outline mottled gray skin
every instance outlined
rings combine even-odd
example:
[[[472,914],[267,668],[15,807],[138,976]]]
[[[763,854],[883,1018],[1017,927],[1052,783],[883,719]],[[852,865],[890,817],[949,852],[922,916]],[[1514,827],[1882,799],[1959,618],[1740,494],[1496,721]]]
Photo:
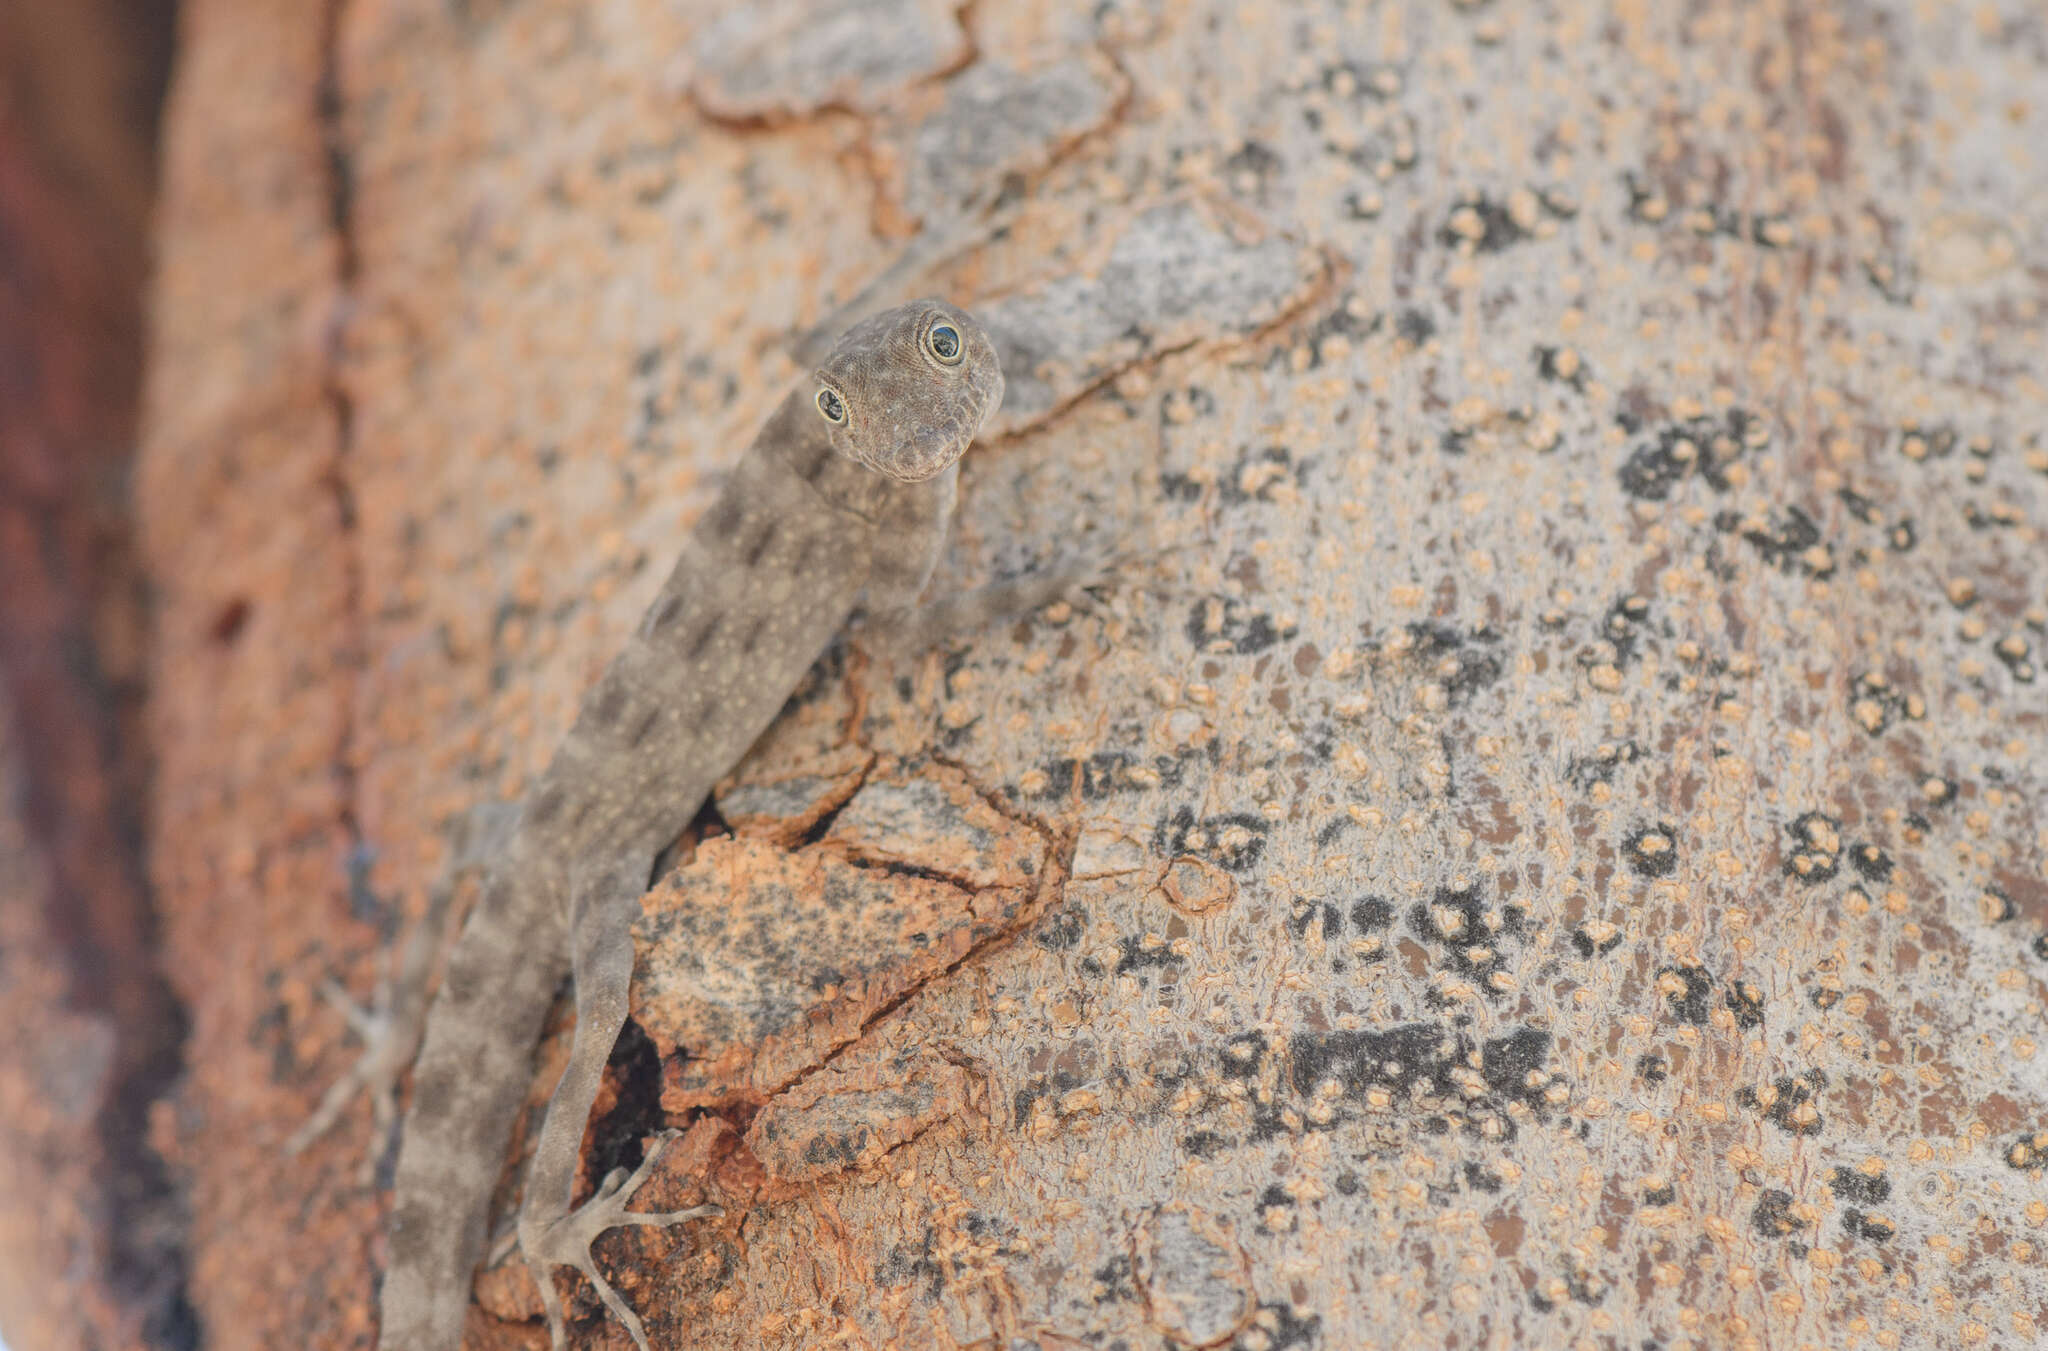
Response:
[[[888,311],[853,327],[769,418],[719,498],[692,530],[674,570],[628,643],[585,697],[571,731],[525,800],[508,844],[459,937],[426,1023],[398,1160],[381,1310],[382,1351],[456,1351],[510,1130],[532,1078],[532,1052],[562,974],[573,973],[577,1019],[571,1056],[542,1123],[517,1231],[544,1297],[555,1347],[566,1342],[553,1266],[578,1268],[645,1351],[641,1322],[591,1266],[588,1242],[604,1229],[630,1223],[674,1224],[717,1208],[648,1215],[624,1209],[654,1158],[628,1179],[614,1173],[583,1208],[569,1211],[580,1145],[601,1075],[627,1013],[633,949],[629,931],[658,855],[695,815],[717,779],[745,754],[856,607],[903,632],[918,631],[911,614],[942,552],[956,494],[958,459],[1002,398],[1003,376],[988,335],[963,311],[929,298]],[[819,408],[821,390],[836,396],[844,425],[834,425]],[[957,361],[942,338],[941,323],[959,335]]]

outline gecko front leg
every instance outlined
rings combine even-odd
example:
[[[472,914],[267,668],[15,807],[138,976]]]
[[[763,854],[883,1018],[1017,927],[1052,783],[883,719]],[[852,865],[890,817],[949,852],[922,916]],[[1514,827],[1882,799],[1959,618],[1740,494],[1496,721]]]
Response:
[[[425,1026],[430,969],[443,944],[447,913],[462,876],[486,863],[504,849],[517,815],[516,806],[490,802],[466,812],[448,829],[448,852],[429,889],[425,913],[379,970],[368,1005],[357,1004],[339,983],[330,978],[319,986],[320,995],[340,1014],[363,1047],[357,1059],[326,1091],[316,1108],[283,1147],[287,1157],[295,1157],[334,1126],[359,1092],[370,1099],[374,1142],[364,1151],[358,1181],[368,1186],[391,1143],[396,1123],[396,1100],[399,1081],[412,1062]]]
[[[518,1228],[520,1245],[542,1296],[554,1347],[565,1345],[564,1309],[552,1275],[554,1266],[572,1266],[588,1279],[606,1307],[625,1326],[640,1351],[650,1351],[641,1320],[595,1268],[590,1243],[605,1230],[625,1225],[669,1226],[724,1212],[714,1204],[672,1212],[636,1212],[625,1208],[672,1136],[664,1135],[631,1175],[615,1169],[588,1202],[572,1211],[569,1207],[585,1126],[615,1042],[627,1016],[634,950],[630,932],[649,868],[620,861],[573,877],[571,936],[576,1022],[569,1062],[549,1102],[528,1178]]]

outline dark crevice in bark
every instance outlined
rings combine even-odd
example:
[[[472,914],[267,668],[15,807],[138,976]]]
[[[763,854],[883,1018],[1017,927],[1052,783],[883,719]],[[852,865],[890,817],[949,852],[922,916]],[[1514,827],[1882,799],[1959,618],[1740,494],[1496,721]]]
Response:
[[[347,0],[326,0],[321,13],[320,60],[314,110],[322,153],[327,213],[335,250],[335,299],[326,336],[322,391],[334,424],[333,453],[321,482],[330,497],[340,537],[345,635],[336,683],[343,713],[330,766],[340,803],[339,821],[352,862],[367,859],[369,848],[362,834],[355,763],[358,738],[357,686],[364,659],[367,626],[354,473],[355,407],[341,368],[344,354],[344,331],[359,275],[360,260],[354,231],[355,169],[347,134],[345,93],[340,66],[340,32]]]
[[[17,95],[0,114],[0,579],[0,671],[18,750],[20,812],[46,876],[41,923],[65,965],[64,1007],[108,1030],[88,1141],[94,1193],[83,1201],[99,1251],[92,1254],[119,1330],[107,1328],[96,1301],[79,1308],[80,1333],[90,1342],[118,1336],[168,1351],[199,1347],[204,1337],[187,1292],[186,1201],[164,1158],[150,1144],[150,1115],[182,1078],[187,1015],[158,964],[159,925],[146,862],[146,796],[152,768],[142,715],[148,593],[134,539],[131,477],[142,363],[143,303],[156,136],[171,56],[175,6],[153,0],[107,0],[102,4],[0,15],[0,85]],[[69,137],[61,120],[86,115],[105,136]],[[89,47],[106,59],[82,66],[73,58]]]

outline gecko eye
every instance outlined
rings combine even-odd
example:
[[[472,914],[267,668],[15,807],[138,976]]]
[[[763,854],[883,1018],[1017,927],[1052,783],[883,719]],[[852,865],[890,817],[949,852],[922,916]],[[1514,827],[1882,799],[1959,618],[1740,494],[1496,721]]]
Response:
[[[950,323],[940,322],[928,329],[925,336],[925,346],[932,357],[943,365],[956,365],[962,359],[964,348],[959,330]]]
[[[816,404],[822,416],[829,422],[836,426],[845,426],[848,418],[847,408],[841,396],[835,391],[829,388],[824,388],[819,390],[816,396]]]

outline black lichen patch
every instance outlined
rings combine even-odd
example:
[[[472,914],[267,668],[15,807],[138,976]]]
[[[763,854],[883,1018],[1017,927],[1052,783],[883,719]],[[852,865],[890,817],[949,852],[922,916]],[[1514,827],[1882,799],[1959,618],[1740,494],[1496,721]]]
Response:
[[[1134,1283],[1132,1258],[1120,1254],[1092,1272],[1091,1302],[1098,1307],[1106,1303],[1135,1302],[1139,1297]]]
[[[1629,218],[1639,224],[1662,224],[1669,216],[1669,202],[1661,192],[1637,176],[1632,170],[1624,174],[1624,184],[1630,199],[1627,211]]]
[[[1069,800],[1076,792],[1084,801],[1100,801],[1118,792],[1148,792],[1159,788],[1178,789],[1185,777],[1185,759],[1160,753],[1146,759],[1126,750],[1099,751],[1085,758],[1056,757],[1040,763],[1047,784],[1032,796],[1039,800]]]
[[[1485,1168],[1476,1161],[1468,1160],[1462,1164],[1462,1175],[1464,1184],[1468,1189],[1490,1194],[1496,1194],[1503,1190],[1505,1183],[1501,1175]]]
[[[1455,203],[1437,233],[1437,240],[1443,247],[1464,249],[1478,253],[1496,253],[1533,237],[1532,231],[1516,220],[1505,203],[1498,202],[1483,193],[1466,197]]]
[[[1726,492],[1732,485],[1727,471],[1746,453],[1760,450],[1770,442],[1766,425],[1760,417],[1744,409],[1730,409],[1721,419],[1703,416],[1668,423],[1654,432],[1649,440],[1633,449],[1619,471],[1620,487],[1632,497],[1647,501],[1666,501],[1677,487],[1695,475],[1703,479],[1716,492]]]
[[[2003,1153],[2004,1160],[2008,1167],[2022,1171],[2033,1171],[2048,1166],[2048,1129],[2038,1129],[2020,1135],[2010,1142]]]
[[[1418,902],[1408,911],[1409,928],[1419,939],[1437,949],[1439,969],[1476,981],[1489,996],[1499,998],[1502,993],[1487,978],[1507,967],[1501,944],[1508,939],[1523,939],[1526,929],[1526,911],[1513,903],[1490,910],[1481,900],[1476,887],[1462,890],[1439,889],[1431,903]]]
[[[1804,1229],[1805,1225],[1793,1212],[1793,1196],[1782,1189],[1766,1189],[1752,1212],[1750,1223],[1753,1232],[1766,1239],[1786,1238]]]
[[[1241,1097],[1251,1110],[1251,1124],[1248,1139],[1253,1142],[1271,1139],[1286,1132],[1294,1123],[1285,1118],[1279,1096],[1283,1074],[1278,1058],[1264,1034],[1254,1031],[1235,1034],[1220,1048],[1216,1071],[1219,1078],[1239,1084],[1242,1089],[1232,1089],[1232,1096]],[[1237,1143],[1219,1136],[1210,1147],[1212,1151]],[[1191,1141],[1183,1141],[1183,1146],[1194,1151]]]
[[[1604,637],[1614,651],[1613,664],[1624,669],[1637,659],[1640,639],[1650,616],[1650,603],[1643,597],[1631,595],[1619,599],[1609,608],[1603,626]]]
[[[1819,811],[1807,811],[1786,827],[1791,838],[1783,867],[1784,875],[1807,886],[1832,880],[1837,874],[1842,846],[1840,821]]]
[[[1658,973],[1658,985],[1665,993],[1666,1004],[1672,1015],[1680,1021],[1695,1025],[1704,1025],[1709,1015],[1714,980],[1705,968],[1694,965],[1661,967]]]
[[[1849,711],[1853,720],[1871,737],[1879,736],[1901,718],[1916,718],[1919,714],[1919,705],[1896,688],[1882,673],[1873,671],[1858,674],[1849,684]]]
[[[1184,627],[1188,640],[1200,651],[1215,654],[1252,655],[1266,650],[1283,639],[1293,639],[1298,627],[1291,623],[1279,623],[1267,612],[1256,610],[1224,597],[1212,597],[1195,602]]]
[[[1274,489],[1280,482],[1289,482],[1298,487],[1303,487],[1313,466],[1310,460],[1296,461],[1289,447],[1278,445],[1243,448],[1230,468],[1217,481],[1218,498],[1227,506],[1239,506],[1253,501],[1268,502],[1274,500]]]
[[[1341,937],[1345,922],[1342,910],[1334,903],[1297,900],[1286,926],[1295,938],[1303,938],[1313,929],[1318,929],[1325,941]]]
[[[1973,532],[1981,533],[2015,527],[2022,524],[2025,518],[2023,514],[2009,503],[1995,502],[1988,509],[1977,502],[1972,501],[1962,504],[1963,518]]]
[[[1415,347],[1420,347],[1434,337],[1437,331],[1436,321],[1425,311],[1417,308],[1408,308],[1399,312],[1396,319],[1395,332],[1400,339]]]
[[[1880,518],[1876,501],[1848,486],[1837,489],[1837,498],[1856,520],[1868,525],[1878,524]]]
[[[903,1243],[893,1244],[875,1270],[876,1284],[884,1289],[914,1284],[921,1285],[926,1301],[938,1301],[947,1285],[949,1262],[939,1255],[935,1230],[927,1224],[923,1231],[921,1242],[916,1247]]]
[[[1858,843],[1851,848],[1849,855],[1850,861],[1856,872],[1866,880],[1875,883],[1887,882],[1893,875],[1894,862],[1885,851],[1870,843]]]
[[[1843,1233],[1851,1239],[1862,1239],[1878,1243],[1888,1242],[1896,1233],[1894,1226],[1884,1220],[1870,1216],[1857,1207],[1846,1207],[1843,1213]]]
[[[1780,1076],[1763,1092],[1745,1087],[1736,1093],[1737,1104],[1758,1112],[1787,1134],[1802,1136],[1818,1135],[1826,1122],[1813,1104],[1819,1092],[1827,1083],[1827,1076],[1819,1069],[1810,1069],[1797,1076]]]
[[[1898,450],[1905,458],[1917,462],[1923,462],[1929,459],[1944,459],[1952,455],[1962,440],[1954,427],[1948,425],[1928,426],[1909,420],[1898,428]]]
[[[1354,928],[1362,934],[1378,932],[1390,927],[1393,917],[1393,904],[1384,898],[1367,896],[1353,903],[1348,916]]]
[[[1631,171],[1623,177],[1630,196],[1628,215],[1635,223],[1656,226],[1675,224],[1694,236],[1705,238],[1721,237],[1775,250],[1789,247],[1796,242],[1797,232],[1789,217],[1779,213],[1745,212],[1724,202],[1698,201],[1676,210],[1671,199]]]
[[[1361,138],[1325,139],[1322,148],[1324,153],[1340,159],[1377,181],[1385,181],[1398,172],[1409,172],[1419,163],[1420,146],[1413,117],[1404,112],[1389,117]],[[1377,216],[1385,207],[1378,194],[1369,191],[1350,195],[1357,202],[1361,218]],[[1324,124],[1321,114],[1314,108],[1304,109],[1304,120],[1312,130],[1321,130]]]
[[[1590,369],[1574,349],[1555,346],[1540,346],[1535,350],[1538,377],[1550,382],[1566,384],[1578,392],[1584,392],[1591,378]]]
[[[1280,156],[1261,142],[1248,140],[1223,163],[1224,182],[1235,193],[1263,197],[1272,181],[1282,173],[1285,164]]]
[[[1864,1206],[1876,1206],[1889,1198],[1892,1188],[1890,1181],[1881,1174],[1874,1175],[1839,1165],[1831,1170],[1827,1182],[1832,1193],[1840,1200]]]
[[[1575,1302],[1587,1307],[1595,1307],[1602,1303],[1611,1289],[1610,1284],[1595,1273],[1573,1266],[1564,1272],[1564,1279],[1568,1295]]]
[[[1118,939],[1118,947],[1121,955],[1114,969],[1114,974],[1121,975],[1152,970],[1176,969],[1185,965],[1186,959],[1166,944],[1148,945],[1143,935],[1128,935]]]
[[[1657,1186],[1645,1188],[1642,1194],[1643,1205],[1658,1207],[1673,1205],[1676,1199],[1675,1187],[1666,1182]]]
[[[1304,342],[1311,354],[1310,369],[1321,368],[1325,359],[1325,347],[1331,338],[1341,338],[1348,343],[1356,343],[1380,331],[1387,321],[1384,313],[1365,314],[1352,293],[1347,293],[1305,333]],[[1358,202],[1355,194],[1347,200]]]
[[[1388,63],[1363,64],[1352,60],[1342,60],[1326,65],[1321,71],[1319,82],[1324,92],[1355,102],[1385,103],[1401,88],[1403,80],[1399,67]]]
[[[1762,1027],[1764,1023],[1764,996],[1758,987],[1747,982],[1733,982],[1725,995],[1725,1002],[1740,1029],[1753,1030]]]
[[[1582,924],[1571,931],[1571,939],[1575,948],[1582,957],[1604,956],[1619,946],[1622,940],[1622,931],[1614,926],[1602,923],[1597,928]]]
[[[1589,791],[1596,784],[1612,785],[1621,766],[1634,763],[1644,756],[1643,748],[1634,740],[1618,743],[1603,743],[1586,755],[1574,755],[1567,760],[1564,777],[1569,785],[1582,791]]]
[[[1638,876],[1646,878],[1669,877],[1676,869],[1678,862],[1676,827],[1666,821],[1660,821],[1653,825],[1639,826],[1623,840],[1622,852],[1632,871]]]
[[[1242,873],[1253,869],[1262,855],[1270,824],[1260,817],[1245,813],[1230,813],[1197,818],[1191,808],[1182,807],[1158,821],[1152,843],[1155,852],[1169,858],[1186,854],[1202,857],[1231,872]]]
[[[1716,526],[1725,532],[1739,530],[1743,539],[1755,548],[1767,564],[1787,573],[1796,571],[1813,578],[1831,577],[1835,573],[1834,551],[1823,546],[1823,535],[1817,522],[1801,507],[1794,505],[1770,513],[1762,523],[1749,523],[1737,512],[1724,512],[1717,515]]]
[[[2038,674],[2038,668],[2033,658],[2032,645],[2023,637],[2015,633],[2006,636],[1994,644],[1994,652],[2017,683],[2032,684]]]
[[[1638,1078],[1649,1084],[1658,1084],[1664,1082],[1669,1076],[1668,1062],[1661,1056],[1651,1053],[1646,1053],[1638,1056],[1635,1065],[1635,1071]]]
[[[1220,1053],[1220,1069],[1223,1077],[1248,1082],[1256,1078],[1269,1049],[1269,1043],[1262,1032],[1237,1033],[1227,1040]]]
[[[1083,1084],[1081,1078],[1070,1071],[1061,1070],[1049,1075],[1035,1075],[1013,1094],[1013,1128],[1022,1128],[1029,1120],[1036,1105],[1041,1101],[1060,1097]]]
[[[1321,1318],[1318,1314],[1298,1315],[1288,1305],[1261,1302],[1251,1321],[1251,1325],[1229,1344],[1229,1351],[1294,1351],[1317,1346],[1320,1340]]]
[[[1788,247],[1797,238],[1790,217],[1782,213],[1756,213],[1751,216],[1749,223],[1749,241],[1763,248],[1778,249]]]
[[[1191,384],[1178,391],[1168,391],[1159,404],[1159,423],[1162,428],[1181,422],[1215,416],[1217,409],[1217,402],[1214,394],[1204,386]]]
[[[1332,970],[1341,973],[1353,962],[1367,966],[1387,961],[1387,952],[1376,934],[1391,925],[1391,904],[1376,898],[1361,899],[1347,908],[1342,902],[1319,901],[1296,898],[1286,925],[1294,939],[1305,940],[1311,932],[1318,933],[1326,948],[1342,942],[1330,961]],[[1343,942],[1348,929],[1354,937],[1348,942]]]
[[[1897,255],[1887,257],[1871,257],[1863,260],[1862,267],[1865,277],[1888,303],[1901,306],[1910,306],[1917,292],[1918,266],[1909,256]]]
[[[1430,663],[1451,707],[1458,708],[1498,681],[1504,669],[1498,647],[1500,636],[1485,626],[1464,633],[1446,624],[1416,624],[1407,627],[1410,654]]]
[[[1270,1233],[1293,1232],[1299,1225],[1298,1203],[1277,1185],[1268,1185],[1257,1202],[1256,1231]]]
[[[1296,1033],[1287,1043],[1289,1082],[1295,1094],[1320,1108],[1309,1116],[1310,1129],[1335,1130],[1362,1111],[1371,1112],[1375,1090],[1386,1095],[1386,1109],[1419,1116],[1426,1130],[1445,1131],[1455,1128],[1481,1139],[1486,1121],[1493,1121],[1502,1138],[1513,1138],[1516,1125],[1506,1109],[1510,1102],[1521,1102],[1539,1120],[1547,1119],[1553,1105],[1546,1094],[1558,1080],[1548,1065],[1551,1036],[1540,1028],[1524,1027],[1484,1042],[1435,1024],[1412,1023],[1380,1031],[1353,1030]]]
[[[1744,217],[1740,211],[1721,203],[1704,203],[1690,208],[1684,213],[1683,223],[1693,234],[1704,237],[1717,235],[1739,239],[1744,234]]]
[[[1078,905],[1070,903],[1060,909],[1047,913],[1033,931],[1033,942],[1048,951],[1071,950],[1079,944],[1086,931],[1089,917],[1085,909]]]

